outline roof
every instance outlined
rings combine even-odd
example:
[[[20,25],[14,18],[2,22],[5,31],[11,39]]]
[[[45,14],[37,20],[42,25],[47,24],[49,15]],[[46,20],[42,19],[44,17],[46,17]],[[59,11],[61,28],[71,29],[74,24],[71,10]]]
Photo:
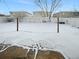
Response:
[[[24,11],[11,11],[10,14],[15,13],[26,13],[32,15],[31,13]]]
[[[62,17],[79,17],[79,12],[77,11],[62,11],[64,12],[59,12],[52,15],[55,17],[59,17],[57,16]]]
[[[11,16],[18,17],[25,17],[28,16],[26,17],[33,15],[31,13],[24,11],[14,11],[10,12]]]
[[[6,16],[4,14],[0,14],[0,16]]]

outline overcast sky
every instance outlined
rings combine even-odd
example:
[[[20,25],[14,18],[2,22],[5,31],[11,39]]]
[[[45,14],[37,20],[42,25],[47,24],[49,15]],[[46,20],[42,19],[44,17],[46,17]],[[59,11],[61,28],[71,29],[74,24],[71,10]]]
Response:
[[[10,10],[11,11],[24,11],[31,12],[32,14],[33,11],[40,10],[34,3],[33,0],[1,0],[0,3],[0,13],[3,13],[8,14]],[[79,8],[79,0],[63,0],[61,5],[57,11],[72,11],[77,10],[78,12]],[[49,2],[51,1],[49,0],[48,0]]]

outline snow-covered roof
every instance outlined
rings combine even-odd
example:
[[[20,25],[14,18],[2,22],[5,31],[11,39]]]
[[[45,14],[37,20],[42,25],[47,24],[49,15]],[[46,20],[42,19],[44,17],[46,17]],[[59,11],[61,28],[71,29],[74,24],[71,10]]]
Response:
[[[79,12],[77,11],[61,11],[63,12],[59,12],[52,15],[55,17],[59,17],[57,16],[62,17],[79,17]]]
[[[24,11],[11,11],[10,14],[14,16],[27,16],[25,17],[30,16],[32,15],[32,14],[28,12]]]

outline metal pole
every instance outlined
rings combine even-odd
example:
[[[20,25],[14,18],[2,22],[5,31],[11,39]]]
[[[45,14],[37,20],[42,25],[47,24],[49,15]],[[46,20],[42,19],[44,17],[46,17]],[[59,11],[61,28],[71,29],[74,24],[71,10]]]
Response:
[[[19,31],[19,20],[17,16],[17,31]]]
[[[57,33],[59,33],[59,17],[57,17]]]

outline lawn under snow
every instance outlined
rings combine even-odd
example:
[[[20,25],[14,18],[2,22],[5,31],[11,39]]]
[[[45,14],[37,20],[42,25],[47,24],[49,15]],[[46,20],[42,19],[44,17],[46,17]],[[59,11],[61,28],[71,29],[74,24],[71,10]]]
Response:
[[[20,24],[19,28],[20,26],[19,32],[16,32],[16,23],[0,23],[0,43],[4,41],[5,44],[10,44],[14,45],[25,46],[25,45],[27,46],[31,46],[35,44],[38,44],[45,48],[57,50],[63,53],[64,53],[65,56],[72,59],[79,59],[79,50],[78,52],[79,48],[79,29],[74,27],[72,27],[69,25],[64,24],[60,24],[60,33],[57,33],[56,30],[57,26],[56,28],[57,25],[52,23],[20,23]]]

